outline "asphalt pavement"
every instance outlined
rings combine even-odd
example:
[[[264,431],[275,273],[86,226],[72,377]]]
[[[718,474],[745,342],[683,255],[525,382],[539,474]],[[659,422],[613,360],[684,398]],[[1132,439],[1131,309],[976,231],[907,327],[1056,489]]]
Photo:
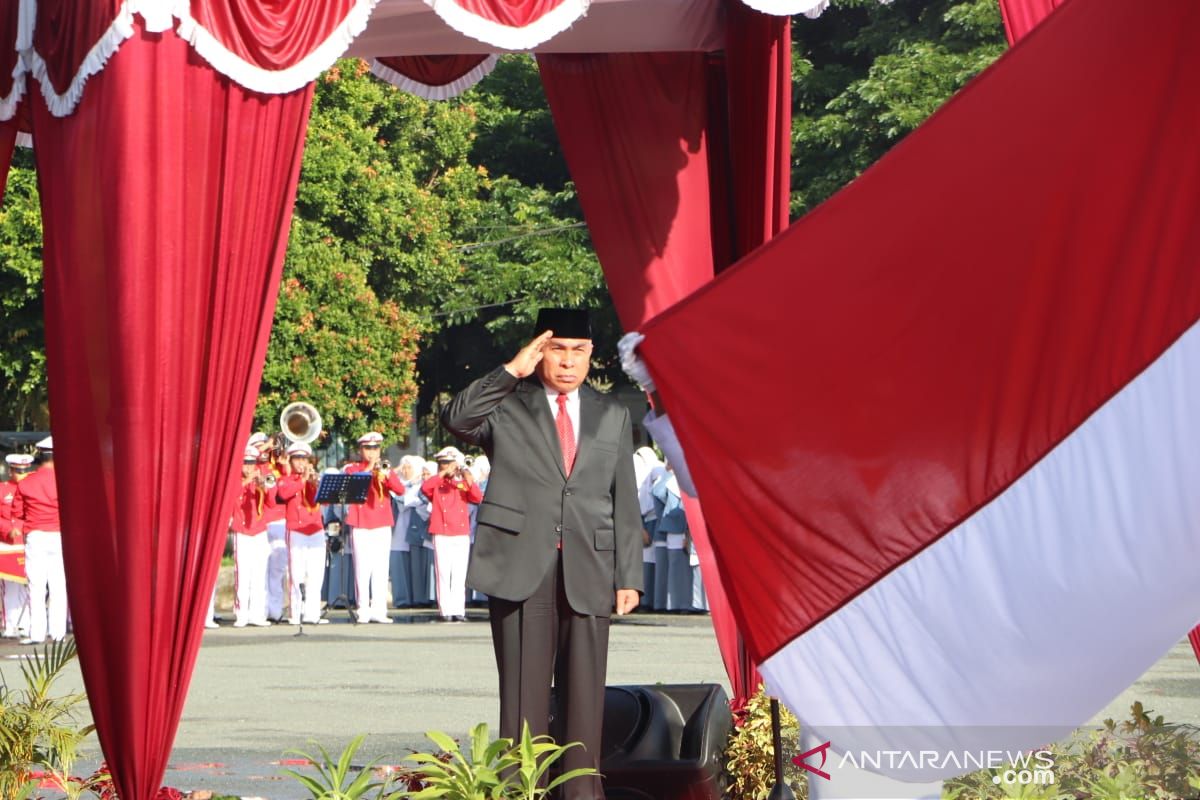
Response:
[[[297,783],[278,774],[291,757],[289,750],[315,750],[315,742],[336,753],[358,733],[367,735],[358,763],[374,757],[395,765],[414,749],[427,749],[424,732],[434,728],[459,737],[479,721],[494,726],[498,717],[495,671],[485,610],[473,609],[468,624],[435,623],[433,611],[393,611],[397,625],[353,625],[342,611],[332,612],[333,624],[305,627],[303,637],[294,626],[234,629],[226,622],[219,630],[206,630],[165,783],[181,789],[206,789],[220,793],[288,800],[305,796]],[[611,634],[608,684],[632,684],[715,682],[729,688],[708,616],[637,614],[615,621]],[[1184,640],[1096,718],[1123,717],[1135,699],[1174,722],[1200,723],[1200,666]],[[0,668],[10,686],[21,679],[13,661],[28,649],[6,640],[0,641]],[[83,686],[76,667],[60,683],[62,691]],[[90,740],[90,759],[83,766],[98,760],[98,746]]]

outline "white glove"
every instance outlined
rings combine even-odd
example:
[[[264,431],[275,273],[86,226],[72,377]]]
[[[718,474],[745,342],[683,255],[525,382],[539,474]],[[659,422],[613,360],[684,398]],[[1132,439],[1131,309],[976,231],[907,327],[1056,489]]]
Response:
[[[629,378],[646,392],[651,393],[655,391],[655,385],[644,362],[636,353],[636,347],[646,338],[638,332],[633,331],[623,335],[617,344],[622,368]]]

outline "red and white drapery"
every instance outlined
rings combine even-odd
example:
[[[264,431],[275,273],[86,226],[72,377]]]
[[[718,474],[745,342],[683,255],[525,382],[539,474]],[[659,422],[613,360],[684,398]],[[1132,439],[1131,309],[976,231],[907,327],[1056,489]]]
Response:
[[[238,450],[248,431],[285,247],[313,81],[367,24],[376,0],[301,0],[291,3],[127,0],[22,0],[0,13],[0,42],[9,65],[0,84],[0,155],[6,170],[19,99],[31,118],[44,218],[47,352],[53,426],[60,455],[65,558],[83,671],[102,747],[122,797],[146,800],[159,785],[181,713],[226,526],[227,498]],[[588,70],[650,69],[649,76],[626,72],[632,91],[624,106],[640,128],[611,131],[593,158],[611,159],[616,183],[570,157],[596,245],[627,325],[637,324],[695,289],[730,259],[712,254],[712,162],[733,165],[721,184],[760,208],[760,222],[737,223],[740,253],[770,234],[786,201],[786,131],[783,114],[758,131],[733,116],[757,93],[767,97],[756,107],[781,109],[787,80],[777,48],[765,62],[739,58],[730,47],[729,78],[756,86],[738,85],[718,114],[704,56],[686,52],[587,57],[565,72],[548,67],[552,106],[567,150],[577,154],[593,136],[572,115],[602,116],[606,86],[588,83]],[[582,2],[494,2],[457,7],[431,4],[440,18],[489,17],[489,31],[526,27],[540,36],[587,8]],[[434,57],[392,50],[383,63],[426,87],[463,86],[489,67],[488,55]],[[639,176],[644,154],[622,163],[613,143],[618,137],[665,160]],[[621,195],[631,203],[649,202],[637,215],[612,218],[598,198]],[[744,152],[712,159],[707,140]],[[775,46],[786,46],[786,21],[774,21]],[[636,247],[615,240],[639,231]],[[413,0],[378,0],[387,9]],[[733,5],[749,20],[762,15]]]
[[[1200,560],[1196,405],[1200,402],[1200,155],[1193,140],[1200,123],[1200,82],[1181,79],[1200,71],[1200,8],[1188,0],[1164,0],[1130,15],[1124,0],[1073,0],[1052,16],[871,169],[810,215],[645,327],[642,349],[688,455],[742,630],[772,689],[836,752],[1022,750],[1054,740],[1097,712],[1180,640],[1200,614],[1193,566]],[[964,772],[961,760],[942,757],[921,775],[894,761],[898,777],[929,779]],[[701,382],[704,403],[689,402]]]

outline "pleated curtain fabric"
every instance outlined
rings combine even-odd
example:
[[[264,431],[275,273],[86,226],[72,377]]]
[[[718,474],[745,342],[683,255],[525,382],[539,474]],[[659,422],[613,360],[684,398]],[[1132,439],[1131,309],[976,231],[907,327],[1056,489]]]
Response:
[[[185,699],[226,533],[235,471],[250,426],[288,233],[312,89],[271,97],[248,92],[208,67],[175,32],[150,35],[138,29],[91,79],[73,115],[53,117],[34,91],[35,148],[44,221],[45,313],[51,415],[57,453],[66,571],[83,675],[101,746],[121,798],[149,800],[160,786]],[[52,36],[39,20],[39,42]]]

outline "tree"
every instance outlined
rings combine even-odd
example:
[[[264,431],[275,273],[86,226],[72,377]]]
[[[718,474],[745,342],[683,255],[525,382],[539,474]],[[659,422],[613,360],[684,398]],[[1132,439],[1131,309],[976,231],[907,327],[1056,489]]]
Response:
[[[431,328],[431,316],[465,269],[454,246],[454,231],[471,223],[478,212],[484,174],[468,161],[475,117],[459,106],[426,102],[369,77],[364,61],[345,58],[317,82],[286,261],[256,413],[258,424],[271,429],[282,407],[294,399],[305,399],[320,410],[329,428],[348,435],[373,427],[394,440],[406,440],[416,395],[415,360],[420,332]]]
[[[950,96],[1001,55],[1006,46],[997,0],[898,0],[887,6],[875,0],[839,0],[817,20],[797,19],[793,26],[793,93],[792,214],[806,212],[847,184],[938,109]]]
[[[41,211],[31,153],[19,147],[8,177],[7,190],[0,208],[0,428],[10,430],[49,429],[47,397],[42,294],[42,232]]]
[[[349,434],[377,428],[393,441],[407,440],[416,393],[414,374],[419,328],[416,318],[392,301],[380,301],[368,285],[364,267],[344,259],[337,249],[306,220],[296,219],[289,240],[287,267],[281,286],[256,411],[258,426],[269,430],[277,427],[280,410],[289,403],[301,399],[318,408],[327,429]]]

